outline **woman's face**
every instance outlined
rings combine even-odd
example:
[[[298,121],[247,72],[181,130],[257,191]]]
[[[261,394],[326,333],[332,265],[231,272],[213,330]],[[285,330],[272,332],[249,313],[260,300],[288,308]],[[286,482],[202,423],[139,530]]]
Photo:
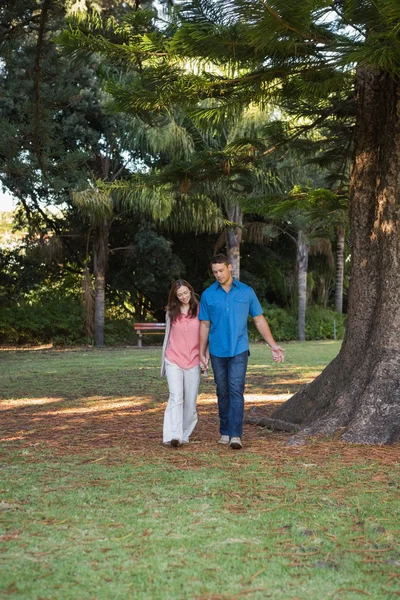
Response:
[[[184,286],[182,286],[177,289],[176,295],[179,302],[183,305],[188,305],[190,302],[191,297],[191,293],[188,287]]]

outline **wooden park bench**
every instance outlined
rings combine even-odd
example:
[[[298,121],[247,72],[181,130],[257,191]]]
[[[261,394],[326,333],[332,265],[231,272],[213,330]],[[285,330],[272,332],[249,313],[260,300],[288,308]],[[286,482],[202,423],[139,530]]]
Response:
[[[155,334],[165,332],[166,327],[166,323],[150,323],[152,322],[140,323],[136,322],[134,325],[134,329],[137,334],[138,339],[137,342],[137,346],[141,348],[142,346],[142,338],[143,334]]]

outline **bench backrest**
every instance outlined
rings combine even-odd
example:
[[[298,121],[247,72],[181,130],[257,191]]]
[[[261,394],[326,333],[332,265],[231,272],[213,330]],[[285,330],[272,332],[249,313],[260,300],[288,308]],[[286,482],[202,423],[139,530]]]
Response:
[[[151,323],[148,322],[144,323],[134,323],[134,330],[157,330],[164,331],[166,327],[166,323]]]

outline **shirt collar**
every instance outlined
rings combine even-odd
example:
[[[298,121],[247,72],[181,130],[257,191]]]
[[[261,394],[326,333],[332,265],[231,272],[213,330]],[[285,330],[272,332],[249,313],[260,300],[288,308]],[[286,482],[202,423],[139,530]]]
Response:
[[[232,285],[238,288],[240,283],[234,276],[233,278]],[[223,289],[221,285],[218,281],[215,282],[216,286],[216,289],[221,288]]]

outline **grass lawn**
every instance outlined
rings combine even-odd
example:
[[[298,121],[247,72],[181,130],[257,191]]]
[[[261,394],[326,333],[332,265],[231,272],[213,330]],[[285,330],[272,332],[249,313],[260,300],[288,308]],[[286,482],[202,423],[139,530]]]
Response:
[[[191,444],[175,449],[161,445],[163,413],[168,395],[166,381],[159,377],[160,348],[120,349],[22,350],[0,350],[0,598],[31,600],[86,600],[121,599],[230,600],[235,598],[298,600],[394,599],[400,597],[400,444],[391,447],[348,445],[336,440],[314,439],[301,448],[285,446],[288,435],[245,425],[242,452],[217,445],[218,423],[213,377],[202,380],[198,406],[200,419]],[[275,365],[265,345],[252,344],[246,391],[246,408],[259,407],[267,414],[316,376],[338,352],[340,342],[286,343],[284,365]]]

